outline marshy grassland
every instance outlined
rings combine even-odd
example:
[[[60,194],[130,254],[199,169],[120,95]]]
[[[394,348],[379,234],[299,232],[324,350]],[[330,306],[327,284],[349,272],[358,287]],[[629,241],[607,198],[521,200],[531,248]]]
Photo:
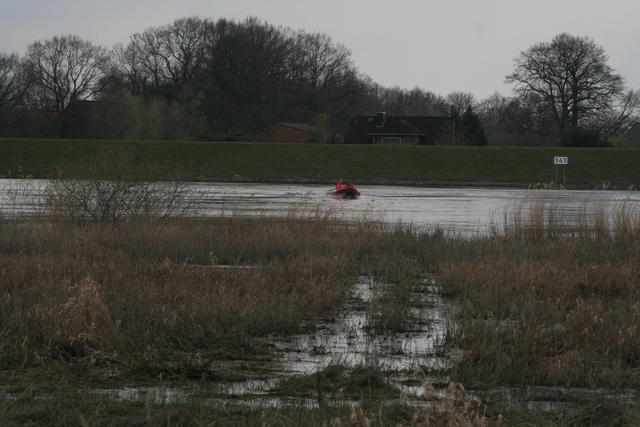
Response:
[[[613,212],[579,213],[571,226],[554,206],[539,205],[529,209],[514,207],[485,236],[467,237],[365,220],[345,224],[329,212],[297,210],[280,217],[248,218],[234,215],[208,219],[121,217],[116,221],[84,221],[58,215],[24,220],[0,220],[0,420],[7,425],[362,425],[490,425],[527,423],[548,425],[631,424],[640,422],[637,400],[618,400],[612,392],[640,389],[640,213],[622,205]],[[184,402],[129,401],[105,398],[82,390],[140,385],[181,386],[197,383],[203,390],[221,382],[260,378],[278,363],[278,350],[264,343],[264,336],[309,333],[314,319],[333,316],[360,275],[373,276],[390,285],[374,304],[371,333],[382,331],[403,332],[410,322],[411,289],[425,272],[436,276],[440,293],[458,306],[444,345],[457,351],[450,366],[439,373],[448,384],[434,385],[410,365],[406,369],[425,390],[424,405],[403,402],[401,391],[387,383],[384,367],[374,365],[350,369],[337,364],[311,375],[293,377],[278,384],[279,397],[304,396],[317,403],[264,408],[212,403],[203,395]],[[511,409],[473,397],[472,390],[535,386],[561,387],[570,390],[599,390],[591,399],[562,394],[571,405],[548,412]],[[336,404],[347,395],[348,403]]]
[[[258,339],[271,334],[300,333],[300,322],[335,311],[359,274],[371,274],[395,285],[386,293],[374,323],[380,328],[402,331],[410,283],[424,271],[437,275],[442,291],[460,306],[446,344],[459,349],[461,355],[446,374],[451,382],[480,390],[500,386],[556,386],[614,390],[640,387],[640,216],[621,206],[608,220],[602,214],[584,215],[577,229],[568,230],[549,206],[526,213],[515,209],[485,237],[468,238],[364,221],[348,225],[323,212],[291,212],[285,217],[141,220],[83,223],[50,218],[0,223],[0,375],[6,391],[17,394],[17,399],[0,401],[0,418],[14,424],[28,423],[40,415],[51,424],[105,425],[115,419],[122,424],[194,424],[219,420],[250,425],[294,425],[303,421],[314,424],[371,422],[380,425],[391,423],[489,424],[528,419],[560,424],[578,420],[607,423],[592,401],[568,412],[548,414],[498,413],[489,406],[452,405],[451,411],[429,412],[422,408],[380,406],[375,393],[360,407],[336,407],[325,412],[303,407],[260,410],[191,405],[120,402],[76,395],[80,387],[143,383],[214,382],[255,376],[255,366],[266,366],[278,356]],[[281,390],[302,387],[327,397],[348,391],[350,396],[368,395],[361,390],[378,391],[386,398],[395,395],[375,369],[345,373],[339,366],[323,373],[322,387],[315,384],[316,376],[284,382]],[[618,403],[605,406],[606,413],[624,423],[638,421],[636,408]],[[36,399],[39,391],[65,390],[51,399]]]
[[[213,382],[251,378],[275,363],[278,355],[256,339],[270,334],[302,333],[301,322],[336,310],[362,270],[395,279],[418,275],[418,263],[400,269],[419,247],[430,248],[431,234],[415,234],[404,229],[386,230],[381,224],[365,223],[346,225],[323,213],[291,212],[287,217],[253,219],[234,217],[205,220],[178,219],[95,223],[80,223],[60,218],[2,222],[0,242],[0,308],[0,376],[5,392],[17,393],[18,399],[1,401],[0,418],[17,424],[42,418],[48,423],[63,425],[78,414],[65,412],[73,405],[59,402],[66,399],[78,400],[77,388],[134,384],[181,383],[186,381]],[[160,410],[171,419],[177,412],[184,425],[223,416],[221,410],[187,412],[177,405]],[[98,424],[135,405],[111,403],[95,405],[111,408],[97,418]],[[241,419],[257,414],[257,410],[234,410]],[[53,400],[38,401],[38,393],[55,391]],[[125,424],[138,416],[138,409],[120,419]],[[79,401],[90,405],[98,399],[84,396]],[[344,413],[349,419],[349,409],[341,408],[331,413]],[[321,416],[315,410],[304,416]]]
[[[500,231],[496,230],[486,238],[467,241],[451,241],[439,257],[437,270],[444,292],[454,296],[461,304],[454,341],[463,351],[463,357],[455,367],[454,378],[467,384],[540,385],[575,387],[639,388],[640,384],[640,254],[640,213],[622,204],[607,215],[601,211],[589,214],[577,212],[576,227],[570,228],[552,206],[538,205],[525,215],[518,207],[506,215]]]

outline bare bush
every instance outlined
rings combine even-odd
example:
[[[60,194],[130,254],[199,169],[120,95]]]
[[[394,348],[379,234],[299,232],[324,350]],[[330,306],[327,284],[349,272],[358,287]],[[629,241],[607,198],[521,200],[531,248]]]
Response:
[[[88,220],[118,222],[126,218],[147,218],[186,215],[192,207],[189,201],[187,185],[176,180],[162,181],[165,177],[159,165],[137,159],[134,152],[128,149],[101,148],[96,154],[79,161],[66,170],[62,170],[58,179],[46,184],[45,197],[49,215],[73,219],[82,222]]]

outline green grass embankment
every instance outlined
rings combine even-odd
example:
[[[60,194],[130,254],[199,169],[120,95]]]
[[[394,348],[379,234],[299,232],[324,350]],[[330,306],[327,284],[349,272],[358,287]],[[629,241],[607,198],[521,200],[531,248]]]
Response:
[[[339,178],[363,184],[393,184],[443,186],[509,186],[524,187],[556,180],[556,170],[552,163],[553,155],[569,156],[569,164],[566,168],[566,180],[568,188],[593,188],[609,182],[612,188],[640,187],[640,150],[600,148],[403,146],[278,144],[227,142],[170,141],[115,141],[0,138],[0,177],[16,176],[19,172],[38,178],[54,177],[58,169],[82,157],[95,153],[101,144],[110,145],[126,144],[138,150],[144,158],[161,162],[168,169],[178,168],[188,180],[330,183]],[[559,177],[562,182],[562,170],[558,169]]]

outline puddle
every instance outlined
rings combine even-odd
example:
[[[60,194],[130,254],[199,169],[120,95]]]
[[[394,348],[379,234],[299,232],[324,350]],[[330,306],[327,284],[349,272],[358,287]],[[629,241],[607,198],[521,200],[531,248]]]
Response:
[[[307,322],[310,333],[291,336],[273,336],[263,339],[264,343],[274,348],[279,356],[279,362],[267,378],[246,380],[238,382],[220,382],[201,388],[197,386],[178,388],[149,387],[116,389],[112,390],[99,389],[90,391],[109,398],[137,401],[151,401],[157,403],[181,402],[207,396],[206,401],[224,404],[265,407],[295,405],[317,407],[318,400],[286,396],[277,396],[275,391],[282,380],[294,376],[312,374],[331,365],[337,364],[350,368],[361,366],[374,366],[387,373],[385,381],[398,389],[398,395],[405,396],[404,403],[410,401],[419,406],[426,405],[424,400],[415,400],[423,397],[422,385],[410,386],[404,385],[408,378],[415,380],[409,373],[413,368],[446,369],[451,365],[451,353],[444,348],[445,337],[454,311],[453,303],[441,297],[433,277],[427,276],[412,290],[411,319],[406,332],[379,332],[370,327],[371,315],[374,302],[388,286],[368,276],[361,276],[350,292],[340,310],[334,317]],[[427,378],[430,382],[447,383],[447,378]],[[333,404],[345,404],[341,399]]]
[[[500,409],[526,409],[531,411],[548,412],[556,412],[577,407],[579,403],[588,402],[595,404],[607,400],[625,404],[637,404],[640,400],[640,391],[628,389],[618,390],[599,388],[593,389],[574,387],[530,386],[522,387],[498,387],[487,390],[476,390],[471,393],[482,401]]]
[[[107,398],[114,399],[141,402],[150,402],[157,404],[183,403],[189,401],[195,393],[192,387],[173,388],[165,387],[125,387],[117,389],[92,389],[87,392]]]
[[[258,395],[267,394],[279,384],[280,378],[274,377],[269,379],[259,380],[247,380],[239,382],[223,383],[217,383],[214,387],[217,393],[236,396],[249,395]]]
[[[270,336],[261,341],[274,349],[278,356],[278,364],[270,370],[268,378],[254,379],[238,382],[222,382],[213,386],[213,392],[218,395],[245,396],[244,404],[251,406],[254,401],[270,405],[274,399],[285,401],[285,397],[267,396],[276,389],[282,380],[294,376],[313,374],[331,365],[339,365],[351,368],[362,366],[374,366],[388,374],[387,381],[405,394],[420,397],[420,393],[411,393],[411,388],[401,389],[400,384],[407,372],[416,367],[446,369],[452,364],[450,355],[443,346],[453,311],[453,303],[441,297],[432,277],[425,277],[412,293],[411,322],[404,333],[380,333],[369,326],[374,300],[379,297],[386,285],[368,276],[361,276],[349,293],[341,309],[334,317],[307,321],[307,325],[310,332],[292,336]]]
[[[359,405],[358,401],[346,400],[325,400],[321,403],[316,399],[308,398],[286,397],[257,397],[244,400],[221,399],[217,398],[207,399],[205,403],[226,407],[242,407],[265,408],[302,407],[302,408],[315,409],[322,407],[351,407]],[[420,401],[398,398],[400,399],[388,399],[378,402],[382,407],[386,406],[405,405],[415,408],[419,408],[439,410],[442,408],[434,402],[426,401]]]
[[[371,365],[386,371],[396,372],[409,370],[417,366],[427,367],[433,369],[447,369],[451,363],[451,358],[444,348],[446,333],[450,323],[453,310],[452,303],[443,299],[433,284],[433,278],[429,277],[412,292],[412,303],[409,309],[412,315],[406,332],[398,333],[379,333],[370,326],[372,302],[382,292],[385,285],[368,276],[363,276],[356,284],[345,302],[343,310],[332,319],[327,319],[309,324],[309,333],[288,337],[272,338],[269,343],[275,346],[282,357],[283,373],[290,375],[308,375],[333,364],[338,364],[348,367]]]
[[[127,387],[116,389],[92,389],[83,391],[107,398],[160,404],[192,402],[221,406],[261,407],[266,408],[291,406],[311,408],[322,406],[346,406],[356,402],[327,395],[324,400],[307,396],[287,396],[278,391],[282,381],[293,377],[313,374],[331,365],[339,365],[349,368],[373,365],[383,372],[384,380],[398,391],[397,398],[381,399],[381,406],[400,404],[443,411],[443,402],[452,396],[447,393],[448,376],[426,376],[423,371],[445,370],[452,365],[456,352],[444,346],[447,332],[451,326],[456,307],[452,301],[440,296],[435,278],[426,275],[412,290],[410,307],[411,320],[404,333],[382,332],[370,327],[371,315],[376,301],[388,286],[368,276],[359,277],[336,316],[307,322],[309,333],[291,336],[270,336],[261,341],[274,348],[278,359],[276,365],[263,366],[258,377],[241,381],[193,384],[182,387]],[[633,390],[617,390],[534,386],[536,387],[497,387],[487,390],[468,390],[456,398],[462,398],[466,402],[485,403],[498,410],[523,410],[545,412],[562,412],[587,402],[598,402],[605,400],[635,404],[640,401],[640,392]],[[9,400],[17,397],[0,391],[0,400]]]

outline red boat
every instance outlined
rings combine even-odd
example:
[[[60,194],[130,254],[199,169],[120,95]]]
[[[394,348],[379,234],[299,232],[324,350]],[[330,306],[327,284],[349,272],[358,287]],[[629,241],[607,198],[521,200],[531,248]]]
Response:
[[[342,180],[335,184],[335,189],[330,190],[326,193],[338,198],[351,199],[357,199],[361,193],[357,189],[352,183],[347,184],[343,184]]]

